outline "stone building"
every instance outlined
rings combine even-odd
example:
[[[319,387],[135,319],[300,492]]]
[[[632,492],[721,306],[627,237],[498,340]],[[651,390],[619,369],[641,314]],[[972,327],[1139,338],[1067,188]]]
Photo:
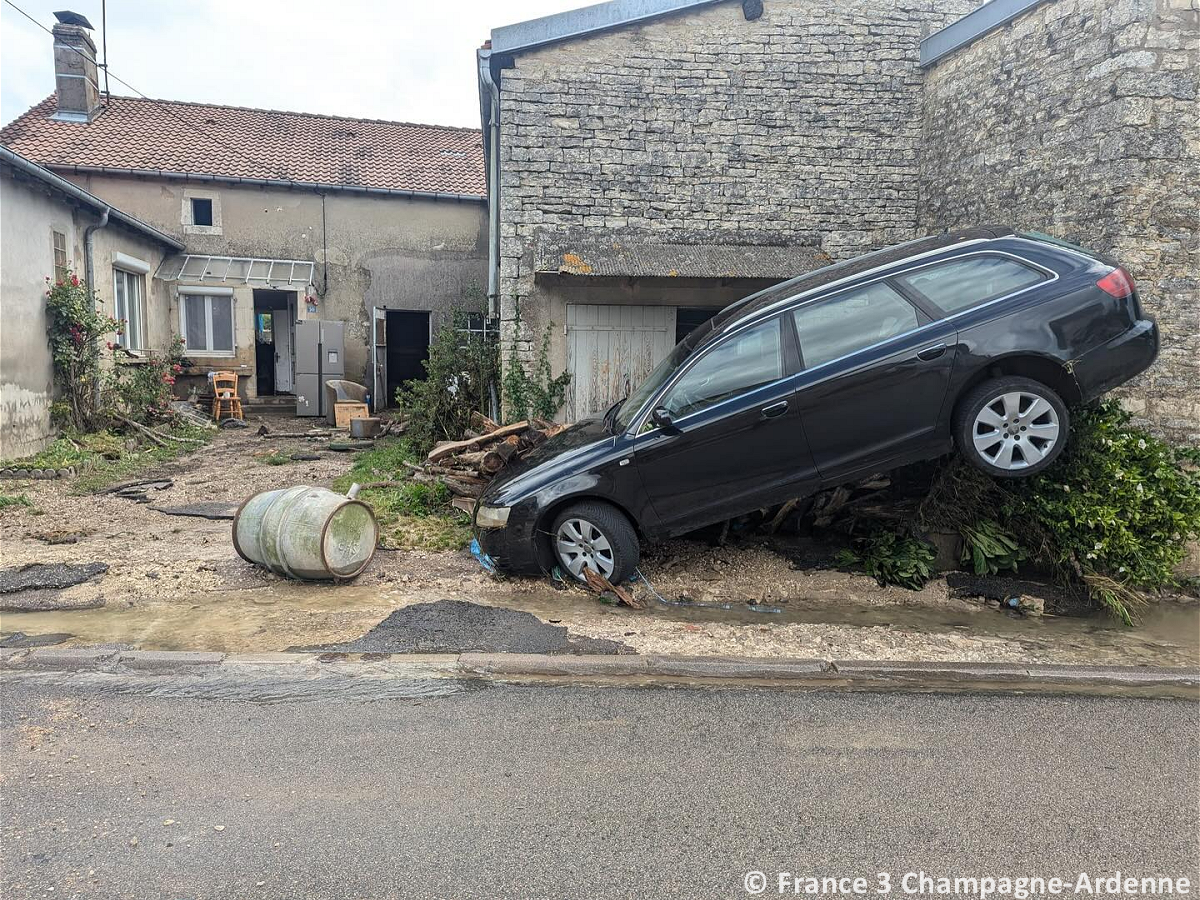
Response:
[[[54,439],[50,408],[54,398],[54,371],[47,337],[46,278],[91,280],[104,308],[113,309],[117,280],[135,276],[145,288],[147,305],[166,304],[166,285],[149,275],[169,256],[181,252],[184,244],[8,149],[0,148],[0,327],[0,459],[14,459],[37,453]]]
[[[508,357],[529,364],[547,338],[550,366],[574,376],[565,418],[595,412],[622,396],[686,330],[732,299],[815,266],[951,226],[1005,221],[1120,254],[1142,283],[1145,305],[1162,321],[1166,338],[1161,363],[1126,395],[1159,429],[1196,438],[1196,81],[1197,11],[1185,0],[910,0],[743,0],[615,0],[494,30],[477,58],[491,216],[490,294]]]
[[[184,248],[148,275],[163,290],[136,294],[140,324],[130,330],[132,349],[141,352],[162,349],[176,332],[185,335],[195,381],[217,368],[241,372],[246,397],[291,394],[296,364],[292,335],[296,320],[316,318],[346,322],[345,376],[371,386],[378,401],[389,401],[399,380],[420,376],[431,333],[448,310],[463,303],[481,312],[486,274],[486,214],[480,133],[475,130],[105,95],[96,89],[95,47],[86,28],[60,24],[54,28],[59,91],[0,130],[0,142],[171,236]]]

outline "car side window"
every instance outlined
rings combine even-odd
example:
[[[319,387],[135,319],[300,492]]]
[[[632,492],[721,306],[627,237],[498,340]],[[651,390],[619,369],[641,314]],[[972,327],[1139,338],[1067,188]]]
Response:
[[[668,391],[658,405],[666,408],[673,418],[677,419],[781,379],[784,375],[780,319],[776,317],[746,330],[725,340],[706,352]]]
[[[955,314],[1033,285],[1047,278],[1043,273],[1007,257],[989,255],[972,257],[930,266],[902,276],[898,276],[896,280],[919,293],[948,315]]]
[[[793,311],[805,368],[809,369],[914,330],[920,325],[917,311],[902,295],[885,283],[877,282],[865,287],[849,291],[829,299],[803,305]]]

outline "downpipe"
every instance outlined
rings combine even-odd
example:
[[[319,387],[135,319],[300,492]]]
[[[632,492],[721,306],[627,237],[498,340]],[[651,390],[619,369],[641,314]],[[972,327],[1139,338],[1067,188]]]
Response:
[[[489,148],[487,169],[489,226],[489,254],[487,295],[488,317],[499,321],[500,314],[499,287],[499,125],[500,103],[499,87],[491,72],[490,54],[480,51],[478,57],[479,70],[481,82],[486,86],[489,98]],[[494,379],[489,386],[489,401],[491,418],[499,422],[501,414],[500,399]]]
[[[85,254],[85,283],[90,296],[94,296],[95,292],[94,275],[94,233],[108,226],[111,208],[105,206],[97,223],[87,227],[84,234]]]

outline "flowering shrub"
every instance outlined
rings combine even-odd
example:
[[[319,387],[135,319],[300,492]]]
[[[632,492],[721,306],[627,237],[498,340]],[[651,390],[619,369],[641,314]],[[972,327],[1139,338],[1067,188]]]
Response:
[[[101,416],[100,341],[105,334],[118,330],[118,322],[97,312],[97,302],[75,274],[53,283],[47,278],[48,335],[55,378],[62,399],[53,408],[67,424],[82,432],[98,426]]]
[[[127,417],[143,424],[171,418],[171,404],[176,377],[182,372],[184,344],[182,337],[176,336],[164,354],[148,352],[135,364],[121,364],[117,355],[118,364],[114,366],[109,376],[109,388],[112,401],[118,411]],[[110,344],[108,348],[118,354],[125,352]]]

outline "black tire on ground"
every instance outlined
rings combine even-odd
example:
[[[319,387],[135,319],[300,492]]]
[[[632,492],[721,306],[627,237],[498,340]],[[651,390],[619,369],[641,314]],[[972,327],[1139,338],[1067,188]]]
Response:
[[[954,439],[960,451],[971,464],[994,477],[1029,477],[1049,467],[1064,449],[1068,440],[1070,420],[1066,405],[1055,391],[1043,383],[1022,376],[1003,376],[982,383],[961,399],[957,406],[952,425]],[[1045,439],[1052,423],[1058,424],[1057,434],[1051,442]],[[1013,411],[1011,399],[1018,397],[1017,415],[1005,416]],[[981,416],[995,420],[998,424],[979,421]],[[1035,406],[1036,397],[1045,403]],[[990,417],[985,414],[985,408],[990,408]]]
[[[612,572],[606,577],[615,585],[627,581],[634,573],[640,560],[640,545],[636,532],[627,517],[616,507],[601,501],[583,501],[568,506],[555,517],[549,530],[549,539],[553,561],[562,569],[564,574],[582,581],[582,566],[578,566],[580,574],[571,571],[568,560],[559,547],[558,536],[563,524],[575,519],[590,523],[603,537],[611,549]],[[603,575],[599,566],[591,565],[593,570]]]

